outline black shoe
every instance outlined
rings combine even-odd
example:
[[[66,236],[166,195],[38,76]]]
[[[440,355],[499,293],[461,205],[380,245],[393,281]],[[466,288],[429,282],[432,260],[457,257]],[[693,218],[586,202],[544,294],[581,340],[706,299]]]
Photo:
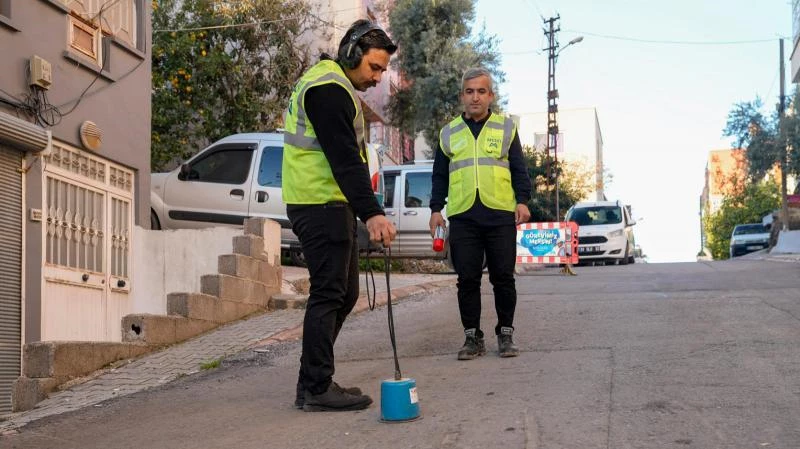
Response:
[[[499,355],[501,357],[515,357],[519,355],[519,348],[514,344],[512,336],[514,329],[511,327],[500,327],[500,334],[497,334]]]
[[[303,408],[304,412],[337,411],[346,411],[361,410],[366,408],[372,403],[372,399],[367,395],[356,395],[349,393],[336,384],[332,382],[326,392],[317,395],[313,395],[308,391],[305,392],[305,400]]]
[[[466,340],[463,346],[458,353],[458,360],[471,360],[486,353],[484,338],[477,336],[477,330],[473,328],[469,329],[465,329]]]
[[[295,408],[299,409],[303,409],[305,402],[305,390],[302,383],[298,382],[296,389],[296,398],[294,404]],[[358,396],[362,395],[362,391],[359,387],[343,388],[334,382],[335,386],[341,389],[350,394]]]

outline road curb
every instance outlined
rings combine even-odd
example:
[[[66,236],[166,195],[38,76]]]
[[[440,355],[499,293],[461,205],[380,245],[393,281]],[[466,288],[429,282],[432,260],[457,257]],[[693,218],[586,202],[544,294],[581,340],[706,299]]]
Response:
[[[455,279],[443,280],[433,281],[415,285],[400,287],[392,290],[391,295],[393,303],[419,295],[433,292],[450,287],[455,287]],[[303,330],[302,320],[299,324],[282,330],[265,339],[250,345],[248,349],[251,350],[255,348],[267,346],[288,341],[294,341],[302,338]],[[359,314],[370,309],[370,305],[366,294],[359,295],[359,297],[351,314]],[[387,296],[386,292],[377,292],[375,295],[375,307],[383,306],[387,304]]]

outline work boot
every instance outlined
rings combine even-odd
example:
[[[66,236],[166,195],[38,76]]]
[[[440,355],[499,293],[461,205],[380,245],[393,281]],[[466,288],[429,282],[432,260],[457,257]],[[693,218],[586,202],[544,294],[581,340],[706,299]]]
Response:
[[[346,411],[361,410],[366,408],[372,403],[372,399],[367,395],[357,395],[349,393],[337,384],[332,382],[326,391],[317,395],[312,394],[308,391],[305,392],[303,411],[308,412],[335,411]]]
[[[458,360],[471,360],[486,353],[484,338],[482,336],[478,337],[477,334],[477,329],[471,328],[464,331],[466,336],[465,343],[459,351],[457,356]]]
[[[296,388],[296,398],[294,404],[295,408],[299,409],[303,409],[305,402],[305,389],[300,381],[298,382]],[[362,395],[362,391],[359,387],[344,388],[333,382],[338,388],[342,389],[348,393],[358,396]]]
[[[512,336],[514,329],[511,327],[500,327],[500,334],[497,334],[499,355],[501,357],[515,357],[519,355],[519,348],[514,344]]]

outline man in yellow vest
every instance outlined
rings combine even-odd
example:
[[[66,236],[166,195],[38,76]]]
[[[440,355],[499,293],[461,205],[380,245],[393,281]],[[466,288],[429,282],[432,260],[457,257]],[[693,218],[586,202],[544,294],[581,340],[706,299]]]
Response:
[[[531,217],[527,204],[531,196],[531,182],[524,160],[515,124],[510,118],[492,113],[490,107],[495,98],[491,73],[483,68],[472,68],[463,73],[460,97],[465,112],[442,128],[433,166],[430,227],[432,236],[437,226],[447,226],[441,212],[447,202],[449,222],[449,248],[455,270],[458,275],[458,303],[466,340],[458,355],[458,360],[470,360],[486,353],[483,331],[480,327],[481,306],[480,287],[484,259],[488,265],[489,279],[493,286],[498,321],[495,327],[498,343],[498,352],[501,357],[514,357],[520,353],[513,341],[513,321],[516,303],[514,269],[516,258],[516,225],[527,221]]]
[[[365,19],[354,23],[341,40],[336,61],[326,55],[302,76],[292,92],[285,120],[282,192],[293,230],[300,240],[310,275],[310,293],[304,318],[302,350],[295,406],[306,411],[339,411],[365,409],[373,401],[358,388],[343,388],[333,381],[334,367],[333,346],[346,317],[352,311],[359,293],[358,268],[358,245],[356,239],[356,216],[366,224],[371,240],[389,246],[397,231],[386,217],[372,190],[367,167],[364,114],[356,91],[364,91],[379,83],[397,47],[382,29]]]

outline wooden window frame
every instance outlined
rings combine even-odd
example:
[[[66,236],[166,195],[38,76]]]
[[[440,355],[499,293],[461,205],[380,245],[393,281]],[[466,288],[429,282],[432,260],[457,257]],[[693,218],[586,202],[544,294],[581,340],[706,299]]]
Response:
[[[75,52],[89,59],[100,67],[102,67],[103,56],[102,53],[103,48],[102,43],[102,33],[99,27],[88,24],[73,14],[68,14],[68,46],[69,50]],[[82,47],[75,44],[75,27],[79,28],[84,31],[92,35],[92,50],[88,51]]]

